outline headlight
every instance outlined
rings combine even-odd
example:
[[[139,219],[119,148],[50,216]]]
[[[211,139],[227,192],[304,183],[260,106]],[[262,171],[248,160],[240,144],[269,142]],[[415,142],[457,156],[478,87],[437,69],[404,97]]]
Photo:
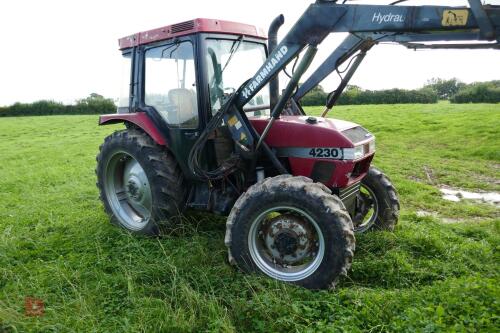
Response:
[[[361,146],[356,146],[354,149],[354,159],[358,159],[363,157],[364,155],[364,145],[359,145]]]
[[[373,139],[373,140],[369,142],[369,153],[371,153],[375,152],[376,145],[375,143],[375,139]]]
[[[356,160],[362,158],[367,155],[371,154],[375,152],[375,139],[374,139],[369,142],[361,145],[356,146],[353,148],[348,148],[344,149],[344,159],[351,160]]]

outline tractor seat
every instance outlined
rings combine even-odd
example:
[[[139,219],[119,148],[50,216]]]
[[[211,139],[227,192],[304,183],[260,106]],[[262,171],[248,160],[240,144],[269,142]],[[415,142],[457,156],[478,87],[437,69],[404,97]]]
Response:
[[[195,91],[182,88],[173,89],[168,92],[168,97],[171,104],[175,107],[176,111],[176,115],[169,115],[169,123],[173,124],[192,125],[197,125],[198,113],[196,95]]]

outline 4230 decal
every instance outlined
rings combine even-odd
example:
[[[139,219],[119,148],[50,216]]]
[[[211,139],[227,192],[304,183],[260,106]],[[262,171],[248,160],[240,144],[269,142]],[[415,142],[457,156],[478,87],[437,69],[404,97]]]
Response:
[[[355,151],[359,150],[360,146],[356,147],[347,148],[335,147],[292,147],[280,148],[276,149],[276,152],[279,157],[288,157],[316,159],[346,160],[353,160],[358,159],[364,157],[368,153],[364,152],[358,156]],[[374,150],[369,152],[370,154],[374,152]]]
[[[341,159],[343,155],[343,152],[341,148],[313,148],[309,150],[309,155],[310,157],[319,158],[326,158]]]

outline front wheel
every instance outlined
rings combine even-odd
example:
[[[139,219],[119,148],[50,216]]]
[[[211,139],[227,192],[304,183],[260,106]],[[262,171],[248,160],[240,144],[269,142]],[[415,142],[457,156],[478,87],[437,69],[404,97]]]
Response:
[[[357,198],[356,207],[356,212],[353,218],[354,228],[355,232],[362,233],[373,229],[393,231],[398,221],[400,205],[397,193],[395,188],[388,177],[378,169],[374,167],[370,167],[369,171],[361,183],[360,190]]]
[[[355,241],[352,222],[341,201],[324,186],[305,177],[277,176],[263,181],[252,186],[237,201],[228,218],[225,242],[229,249],[229,261],[246,272],[259,272],[277,280],[297,284],[310,289],[322,289],[333,286],[340,275],[345,275],[351,264],[355,247]]]

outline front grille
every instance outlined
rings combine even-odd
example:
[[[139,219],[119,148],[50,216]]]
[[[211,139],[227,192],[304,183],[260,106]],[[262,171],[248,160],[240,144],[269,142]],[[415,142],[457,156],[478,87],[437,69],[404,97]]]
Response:
[[[356,196],[359,191],[361,182],[358,182],[348,187],[340,189],[339,190],[339,198],[343,201],[347,201],[353,197],[354,196]]]
[[[184,31],[191,30],[195,27],[194,26],[195,22],[192,20],[190,21],[188,21],[172,25],[171,29],[171,33],[173,34]]]
[[[350,178],[352,179],[356,178],[365,173],[368,172],[373,156],[372,154],[372,156],[356,163],[351,174]]]

